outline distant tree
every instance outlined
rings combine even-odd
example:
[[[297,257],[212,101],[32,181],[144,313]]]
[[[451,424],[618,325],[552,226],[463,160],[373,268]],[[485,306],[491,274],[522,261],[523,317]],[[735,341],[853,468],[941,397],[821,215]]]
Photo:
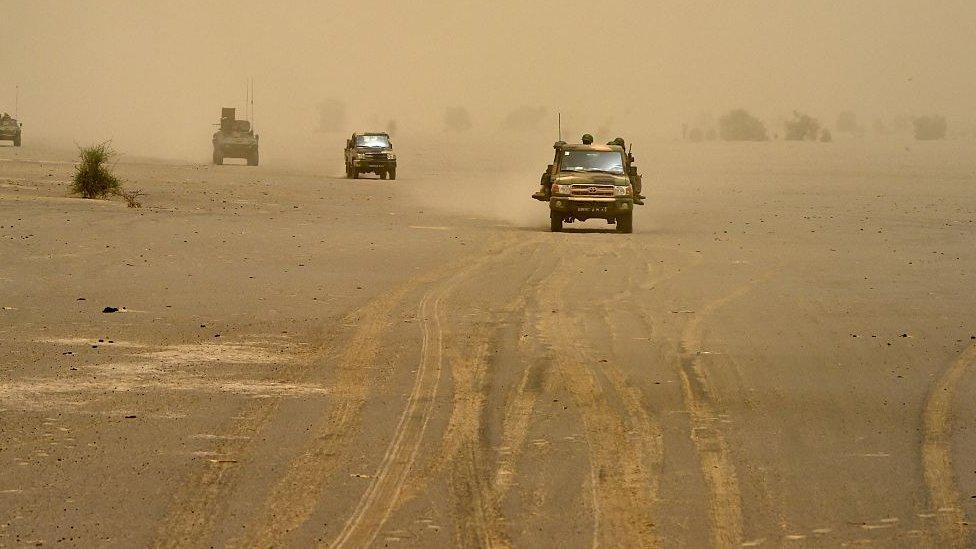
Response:
[[[705,135],[705,139],[708,141],[716,141],[718,138],[718,133],[716,129],[715,128],[712,128],[708,129]]]
[[[786,130],[785,135],[785,139],[791,141],[801,141],[805,140],[816,141],[820,136],[820,123],[815,119],[801,112],[794,111],[793,119],[785,123]]]
[[[449,107],[445,114],[445,124],[449,130],[457,132],[463,132],[468,130],[473,126],[469,112],[463,107]]]
[[[737,109],[731,111],[719,119],[719,134],[722,140],[727,141],[764,141],[768,140],[768,135],[767,130],[763,122],[743,109]]]
[[[821,132],[820,137],[820,141],[824,143],[829,143],[833,141],[832,134],[830,130],[825,127]]]
[[[859,124],[855,113],[851,111],[844,111],[839,114],[836,125],[836,128],[838,132],[856,135],[863,135],[863,130]]]
[[[694,128],[688,132],[688,139],[692,142],[697,143],[703,141],[704,137],[702,130],[698,128]]]
[[[945,116],[935,115],[927,116],[918,117],[913,120],[914,134],[916,140],[939,140],[944,139],[947,133],[947,122]]]

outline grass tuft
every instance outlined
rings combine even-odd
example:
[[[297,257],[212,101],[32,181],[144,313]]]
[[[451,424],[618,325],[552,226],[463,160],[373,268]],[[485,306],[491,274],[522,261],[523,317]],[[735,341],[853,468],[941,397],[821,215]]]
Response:
[[[109,141],[98,144],[87,147],[80,147],[80,162],[76,167],[71,189],[73,193],[78,194],[87,199],[93,199],[102,198],[109,194],[117,194],[121,188],[121,180],[112,173],[109,163],[117,154],[111,147]]]
[[[141,208],[143,204],[139,201],[139,197],[147,195],[139,190],[125,190],[120,187],[112,193],[122,198],[126,201],[127,207],[132,208]]]

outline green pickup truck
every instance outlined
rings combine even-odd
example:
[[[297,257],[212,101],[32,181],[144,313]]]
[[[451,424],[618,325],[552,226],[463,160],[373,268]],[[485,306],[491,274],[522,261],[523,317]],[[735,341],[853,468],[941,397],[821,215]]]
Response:
[[[22,125],[15,119],[9,116],[5,115],[0,117],[0,141],[12,141],[15,147],[21,147],[22,131]]]
[[[533,195],[535,199],[549,202],[551,229],[555,233],[563,230],[563,224],[590,219],[606,219],[608,223],[615,223],[617,231],[630,234],[633,230],[633,212],[635,205],[639,205],[640,176],[623,147],[615,145],[587,145],[558,142],[554,145],[556,152],[554,160],[542,177],[543,190]]]

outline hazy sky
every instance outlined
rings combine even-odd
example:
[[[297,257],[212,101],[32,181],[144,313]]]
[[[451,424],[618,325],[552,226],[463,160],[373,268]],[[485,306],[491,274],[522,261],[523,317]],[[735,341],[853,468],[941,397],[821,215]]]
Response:
[[[561,111],[577,124],[620,128],[622,133],[652,127],[668,135],[703,111],[718,113],[741,105],[769,118],[803,109],[832,125],[839,110],[854,109],[866,119],[881,114],[942,112],[952,116],[968,117],[976,100],[976,1],[790,0],[715,2],[474,1],[253,2],[102,0],[84,2],[0,0],[4,40],[0,48],[0,109],[13,110],[14,86],[20,84],[20,111],[26,134],[69,143],[111,138],[138,153],[169,152],[168,156],[208,157],[209,136],[221,106],[242,103],[245,79],[255,78],[257,127],[266,141],[292,142],[319,128],[319,104],[330,99],[345,105],[347,129],[378,126],[395,119],[402,131],[440,131],[446,108],[461,106],[471,111],[475,131],[498,132],[507,113],[524,105]]]

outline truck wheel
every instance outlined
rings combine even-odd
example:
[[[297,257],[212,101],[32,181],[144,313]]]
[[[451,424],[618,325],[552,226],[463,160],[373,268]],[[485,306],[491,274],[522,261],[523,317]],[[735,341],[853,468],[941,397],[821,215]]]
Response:
[[[396,168],[391,168],[388,173],[389,175],[389,179],[391,180],[395,180],[396,178]]]
[[[359,179],[359,171],[354,165],[351,169],[351,173],[352,179]]]
[[[19,135],[15,137],[15,138],[13,141],[14,146],[16,147],[20,147],[21,145],[21,136]]]
[[[379,175],[382,180],[386,180],[388,175],[388,172],[385,171],[381,171]]]
[[[344,167],[345,167],[345,174],[346,178],[351,178],[352,176],[351,170],[349,165],[347,162]]]
[[[213,155],[213,164],[216,165],[222,165],[223,163],[223,156],[219,151],[215,149]]]
[[[550,224],[551,232],[561,232],[563,228],[563,216],[560,212],[550,211]]]
[[[633,219],[632,214],[628,214],[621,216],[617,217],[616,224],[616,228],[618,232],[624,233],[628,234],[633,232]]]
[[[259,152],[255,151],[247,157],[247,166],[259,166]]]

